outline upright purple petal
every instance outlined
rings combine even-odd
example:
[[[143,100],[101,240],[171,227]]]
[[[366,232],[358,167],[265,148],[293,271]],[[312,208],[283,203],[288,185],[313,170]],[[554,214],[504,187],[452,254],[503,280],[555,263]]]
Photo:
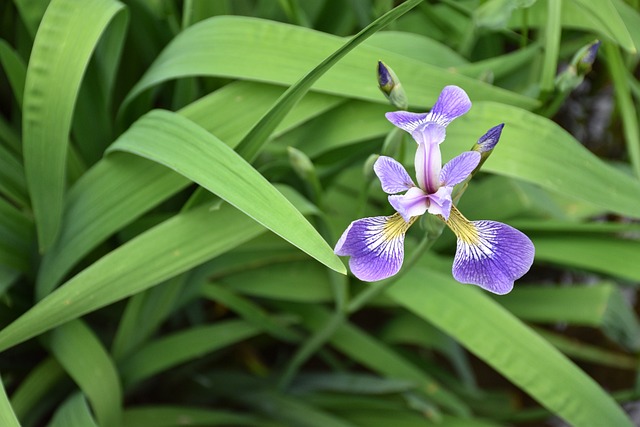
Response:
[[[450,160],[442,169],[439,176],[441,185],[452,187],[465,180],[476,167],[479,164],[481,157],[480,153],[468,151],[470,152],[465,152]]]
[[[469,223],[474,232],[466,236],[458,236],[457,249],[452,270],[454,278],[458,281],[477,285],[493,293],[502,295],[511,291],[514,285],[514,281],[523,276],[530,268],[534,259],[535,248],[528,237],[514,228],[502,223],[491,221],[474,221]]]
[[[428,207],[428,195],[421,189],[417,187],[413,187],[407,191],[404,195],[392,195],[388,197],[389,202],[394,208],[403,218],[407,223],[411,217],[423,215],[426,211]]]
[[[415,161],[416,177],[419,187],[428,193],[435,193],[440,186],[440,173],[442,165],[441,153],[439,144],[418,144],[415,156]]]
[[[446,127],[451,121],[469,111],[471,107],[471,102],[465,91],[459,87],[451,85],[444,88],[429,115],[426,119],[426,121],[432,121]]]
[[[437,192],[428,196],[429,200],[428,212],[434,215],[440,215],[446,220],[450,219],[449,218],[452,205],[452,200],[451,195],[453,187],[442,186],[437,191]]]
[[[415,186],[413,181],[402,164],[392,158],[385,156],[380,156],[374,164],[374,171],[380,180],[382,188],[387,194],[396,194],[407,190]]]
[[[405,111],[399,111],[395,112],[389,112],[384,115],[391,123],[400,128],[410,133],[412,133],[420,124],[424,123],[424,119],[427,117],[428,113],[413,113]]]
[[[383,216],[365,218],[357,220],[351,223],[342,235],[333,251],[339,256],[350,256],[349,265],[351,270],[356,277],[364,281],[378,281],[396,274],[402,266],[404,254],[404,235],[413,222],[406,223],[399,214],[387,217]]]
[[[445,139],[446,135],[445,127],[439,124],[431,122],[427,122],[418,126],[411,134],[415,141],[419,144],[438,144],[442,143]]]

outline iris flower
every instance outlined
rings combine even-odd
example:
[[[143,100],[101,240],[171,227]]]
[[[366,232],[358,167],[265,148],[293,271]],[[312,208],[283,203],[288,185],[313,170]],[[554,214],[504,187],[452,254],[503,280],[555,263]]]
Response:
[[[438,216],[457,236],[457,248],[452,269],[453,277],[459,282],[477,285],[495,294],[506,294],[513,288],[514,282],[528,271],[533,262],[534,250],[532,242],[521,232],[505,224],[493,221],[468,221],[453,204],[451,194],[455,185],[465,181],[478,166],[482,157],[481,152],[486,153],[493,149],[500,136],[502,125],[492,128],[479,140],[475,151],[464,152],[442,167],[440,145],[445,139],[446,126],[470,109],[471,103],[465,91],[455,86],[448,86],[443,89],[431,112],[421,114],[402,111],[385,114],[387,119],[396,126],[410,133],[417,144],[415,164],[417,186],[400,162],[382,155],[374,164],[374,171],[380,180],[383,191],[387,192],[389,202],[396,211],[394,215],[363,218],[351,223],[336,244],[335,253],[341,256],[350,256],[350,269],[356,277],[364,281],[378,281],[394,275],[401,269],[404,256],[404,238],[407,231],[422,214],[429,213]]]

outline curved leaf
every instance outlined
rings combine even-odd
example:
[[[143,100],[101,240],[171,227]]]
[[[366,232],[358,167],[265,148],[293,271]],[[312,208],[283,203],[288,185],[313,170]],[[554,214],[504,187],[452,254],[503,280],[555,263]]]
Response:
[[[115,0],[89,0],[83,3],[72,0],[52,0],[43,18],[35,39],[27,71],[24,96],[23,127],[23,138],[25,170],[37,227],[39,245],[42,252],[49,248],[57,236],[62,216],[68,141],[74,107],[81,80],[91,55],[106,27],[123,5]]]
[[[460,285],[449,276],[437,273],[425,268],[415,267],[407,272],[395,285],[387,290],[387,294],[399,304],[435,325],[456,339],[469,350],[521,388],[536,400],[572,425],[601,425],[632,426],[631,422],[614,400],[589,377],[547,342],[481,291],[470,285]]]
[[[333,250],[304,217],[288,200],[247,162],[225,144],[192,122],[174,113],[155,109],[139,120],[110,147],[109,151],[125,151],[150,159],[176,171],[222,198],[255,220],[330,268],[338,272],[345,273],[345,267],[341,260],[334,254]]]

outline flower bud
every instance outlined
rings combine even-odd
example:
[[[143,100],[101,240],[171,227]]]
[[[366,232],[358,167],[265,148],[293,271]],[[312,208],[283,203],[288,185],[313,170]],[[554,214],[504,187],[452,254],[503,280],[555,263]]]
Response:
[[[378,83],[380,89],[393,106],[403,110],[408,108],[408,100],[400,82],[398,78],[395,74],[392,69],[387,66],[381,61],[379,60],[377,70]]]
[[[595,40],[595,41],[583,47],[575,54],[570,63],[556,78],[556,86],[559,90],[564,92],[572,90],[582,83],[586,74],[591,71],[592,66],[596,58],[597,52],[601,43],[599,40]]]
[[[299,177],[305,180],[309,180],[311,175],[315,174],[315,168],[313,164],[306,154],[299,150],[293,147],[288,147],[289,160],[292,167],[296,173]]]

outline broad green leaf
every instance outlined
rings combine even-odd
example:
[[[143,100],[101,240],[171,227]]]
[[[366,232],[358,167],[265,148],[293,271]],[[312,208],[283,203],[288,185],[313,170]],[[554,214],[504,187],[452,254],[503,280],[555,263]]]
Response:
[[[315,82],[334,66],[346,55],[368,38],[419,4],[423,0],[408,0],[388,12],[368,25],[327,57],[288,89],[270,110],[256,124],[238,146],[238,153],[245,159],[251,162],[263,148],[268,138],[286,115],[294,106],[309,90]]]
[[[544,406],[572,425],[601,425],[632,426],[631,422],[612,398],[589,377],[543,339],[474,286],[458,284],[451,277],[416,266],[408,272],[387,290],[387,294],[398,303],[446,332]]]
[[[540,261],[548,261],[552,263],[565,265],[598,272],[633,281],[640,281],[640,267],[634,262],[640,250],[640,241],[629,239],[615,238],[604,236],[586,236],[564,235],[559,233],[549,236],[535,236],[533,240],[536,247],[536,259]]]
[[[125,113],[129,103],[142,92],[164,81],[181,77],[196,75],[212,75],[269,82],[284,85],[291,85],[343,44],[343,39],[328,34],[274,22],[242,17],[227,16],[208,19],[189,28],[175,37],[129,94],[120,113]],[[493,100],[532,109],[538,104],[535,100],[491,86],[446,70],[384,50],[371,47],[364,44],[342,59],[314,84],[312,90],[381,103],[386,101],[377,88],[374,74],[377,61],[381,59],[388,63],[400,77],[413,106],[433,105],[441,88],[448,84],[456,84],[466,89],[474,100]],[[286,51],[281,48],[286,41]]]
[[[193,425],[214,426],[253,426],[260,427],[265,425],[263,422],[249,415],[220,410],[207,409],[164,405],[148,406],[133,407],[126,410],[123,415],[123,427],[179,427],[185,425],[185,421]]]
[[[118,373],[111,357],[90,328],[81,321],[77,320],[65,324],[53,330],[50,339],[50,345],[54,356],[68,374],[86,395],[90,402],[99,424],[106,426],[116,426],[120,424],[122,412],[122,390]]]
[[[179,214],[126,243],[97,261],[40,301],[28,311],[0,332],[0,351],[78,317],[160,283],[235,247],[262,233],[265,229],[251,219],[230,206],[226,204],[216,210],[206,205],[185,213]]]
[[[503,29],[510,18],[514,10],[521,9],[525,9],[530,7],[538,0],[490,0],[483,3],[473,11],[473,22],[479,27],[484,27],[495,30]]]
[[[380,31],[371,37],[365,45],[404,55],[409,58],[420,60],[428,64],[435,65],[441,67],[450,67],[463,66],[469,63],[465,58],[448,46],[430,38],[415,33],[396,31]],[[405,80],[400,75],[401,81]]]
[[[502,305],[522,320],[543,323],[567,323],[571,325],[589,326],[600,328],[613,340],[634,351],[640,347],[640,326],[632,308],[625,300],[617,286],[610,283],[604,283],[587,286],[555,287],[545,287],[531,286],[515,288],[513,292],[499,299]]]
[[[79,393],[75,393],[62,404],[57,410],[48,426],[49,427],[99,427],[94,418],[83,394]],[[109,425],[107,424],[99,424],[102,425]],[[117,424],[111,424],[115,426]]]
[[[37,229],[40,251],[45,252],[52,245],[58,233],[62,216],[65,185],[66,156],[73,111],[81,80],[92,52],[106,27],[123,5],[114,0],[90,0],[80,3],[74,0],[52,0],[38,29],[27,70],[24,96],[23,127],[23,139],[25,168]]]
[[[222,142],[192,122],[176,114],[156,109],[139,120],[109,148],[111,152],[115,150],[129,152],[165,165],[222,198],[255,220],[330,268],[338,272],[346,272],[342,262],[319,234],[294,206],[263,177],[234,151]]]
[[[175,366],[204,356],[208,354],[259,334],[262,332],[260,328],[243,320],[218,321],[216,324],[193,327],[164,336],[148,343],[139,349],[121,364],[122,377],[126,387],[131,387],[140,382]]]
[[[29,200],[23,167],[20,161],[6,148],[0,144],[0,193],[21,207],[25,207],[29,206]]]
[[[41,299],[55,287],[71,267],[99,243],[162,201],[185,187],[190,183],[187,179],[163,166],[139,157],[116,152],[109,155],[89,170],[70,190],[67,198],[60,236],[50,251],[45,255],[38,277],[38,294]],[[181,113],[211,132],[232,147],[236,146],[252,125],[285,90],[269,85],[247,82],[238,82],[226,86],[184,108]],[[276,129],[277,135],[342,102],[340,98],[319,94],[309,93]]]
[[[20,423],[10,403],[2,381],[0,377],[0,421],[2,426],[11,427],[20,427]]]

